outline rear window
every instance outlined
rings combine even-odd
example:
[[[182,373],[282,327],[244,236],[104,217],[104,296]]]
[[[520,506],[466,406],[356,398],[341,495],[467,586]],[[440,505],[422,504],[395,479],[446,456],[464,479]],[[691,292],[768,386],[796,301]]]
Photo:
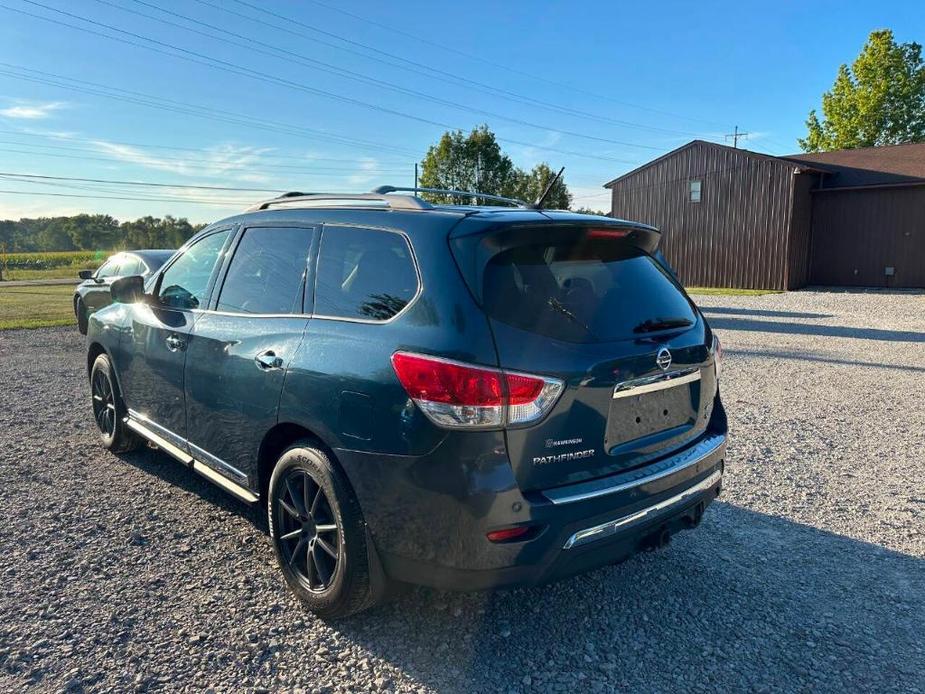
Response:
[[[485,310],[493,318],[519,328],[569,342],[607,342],[635,337],[665,329],[695,324],[696,315],[689,301],[673,282],[664,268],[649,255],[622,240],[602,238],[575,237],[568,241],[530,243],[503,250],[488,261],[482,276],[482,299]]]
[[[387,321],[401,311],[416,295],[418,288],[418,277],[408,242],[397,232],[341,227],[326,227],[323,234],[318,264],[315,294],[315,314],[324,317],[378,321]]]

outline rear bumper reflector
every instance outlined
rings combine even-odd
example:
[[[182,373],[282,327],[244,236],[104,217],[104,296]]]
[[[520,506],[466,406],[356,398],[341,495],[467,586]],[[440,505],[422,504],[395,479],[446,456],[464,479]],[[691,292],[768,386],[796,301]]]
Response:
[[[673,507],[681,505],[713,487],[721,481],[723,472],[716,470],[702,481],[667,499],[628,515],[592,527],[586,528],[575,533],[564,543],[563,549],[568,549],[596,541],[613,535],[624,528],[649,519],[656,515]]]

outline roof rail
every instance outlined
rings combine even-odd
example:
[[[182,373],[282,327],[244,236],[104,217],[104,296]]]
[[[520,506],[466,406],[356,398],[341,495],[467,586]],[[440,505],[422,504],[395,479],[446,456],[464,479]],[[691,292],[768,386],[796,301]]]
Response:
[[[247,212],[266,210],[276,205],[292,205],[296,206],[301,203],[306,203],[305,207],[332,207],[341,206],[352,201],[370,201],[383,203],[393,209],[412,210],[422,210],[431,209],[432,205],[419,197],[406,195],[387,195],[377,190],[371,193],[356,194],[340,193],[314,193],[288,192],[278,197],[258,203],[247,209]]]
[[[410,192],[415,193],[420,192],[437,194],[452,195],[467,197],[472,197],[509,203],[517,207],[527,208],[530,207],[526,202],[518,199],[476,192],[434,188],[418,187],[400,187],[385,185],[375,188],[372,192],[376,194],[387,194],[395,192]]]

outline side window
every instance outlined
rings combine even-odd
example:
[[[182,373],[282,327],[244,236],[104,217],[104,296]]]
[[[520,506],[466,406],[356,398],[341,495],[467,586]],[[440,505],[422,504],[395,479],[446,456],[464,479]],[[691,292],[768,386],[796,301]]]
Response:
[[[100,267],[95,273],[95,277],[100,279],[117,276],[119,275],[120,268],[119,264],[120,258],[117,256],[111,258]]]
[[[140,260],[131,256],[126,256],[120,267],[119,274],[123,276],[141,275],[144,271],[144,267]]]
[[[417,292],[418,280],[410,248],[405,238],[398,233],[351,228],[326,227],[324,231],[319,255],[315,296],[315,314],[322,316],[387,321],[404,308]]]
[[[174,308],[187,309],[198,308],[205,300],[210,278],[221,251],[231,231],[225,230],[205,237],[186,249],[162,274],[159,285],[158,300],[162,305]]]
[[[217,308],[221,311],[268,314],[301,313],[302,309],[303,286],[313,231],[309,228],[282,227],[276,228],[257,227],[246,229],[231,261],[220,295]]]

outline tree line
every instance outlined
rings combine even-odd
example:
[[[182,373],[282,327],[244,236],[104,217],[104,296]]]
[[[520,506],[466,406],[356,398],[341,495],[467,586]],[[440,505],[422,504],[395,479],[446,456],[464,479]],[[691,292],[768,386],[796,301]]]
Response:
[[[108,214],[79,214],[73,216],[22,218],[17,221],[9,220],[0,220],[0,252],[10,253],[21,252],[124,250],[151,248],[178,248],[205,224],[191,224],[186,218],[178,218],[168,215],[163,218],[148,216],[131,221],[120,222]]]

